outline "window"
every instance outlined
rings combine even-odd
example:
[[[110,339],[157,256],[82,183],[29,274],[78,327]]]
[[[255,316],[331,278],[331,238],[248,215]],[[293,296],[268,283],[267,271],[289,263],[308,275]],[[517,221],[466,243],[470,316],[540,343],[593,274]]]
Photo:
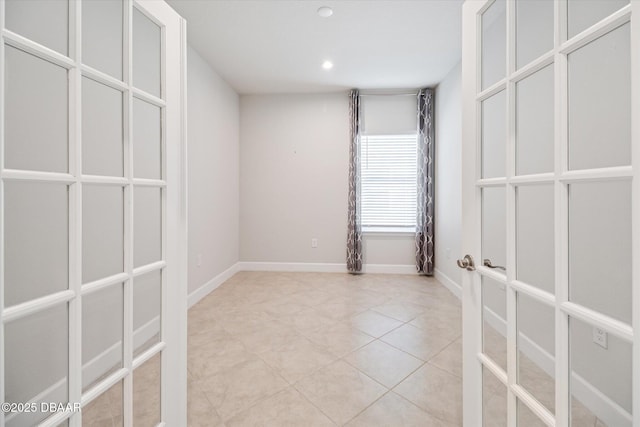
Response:
[[[417,208],[417,135],[415,133],[402,135],[362,135],[361,145],[361,220],[364,231],[404,231],[411,232],[415,231]]]
[[[402,232],[411,233],[415,232],[417,215],[417,131],[418,126],[417,99],[414,94],[382,94],[365,94],[362,99],[362,126],[360,154],[361,224],[364,232]]]

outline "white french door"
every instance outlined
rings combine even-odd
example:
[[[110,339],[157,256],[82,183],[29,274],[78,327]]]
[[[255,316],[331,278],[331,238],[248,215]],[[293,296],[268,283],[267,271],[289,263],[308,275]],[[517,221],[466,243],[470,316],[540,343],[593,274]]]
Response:
[[[466,0],[463,7],[463,253],[468,255],[458,262],[463,272],[464,426],[640,426],[640,183],[640,0]]]
[[[0,402],[4,402],[0,418],[0,427],[105,425],[126,426],[186,425],[186,249],[184,113],[184,73],[186,37],[184,21],[162,0],[0,0],[0,320]]]

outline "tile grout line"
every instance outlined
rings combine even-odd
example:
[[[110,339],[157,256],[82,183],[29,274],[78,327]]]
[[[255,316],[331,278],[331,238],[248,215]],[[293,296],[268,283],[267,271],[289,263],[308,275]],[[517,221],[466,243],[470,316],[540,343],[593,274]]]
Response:
[[[459,337],[455,338],[428,359],[424,360],[403,349],[382,340],[383,337],[412,322],[423,314],[430,307],[417,304],[423,307],[422,313],[407,320],[401,320],[375,310],[375,308],[393,301],[405,305],[409,302],[395,299],[397,294],[393,296],[372,289],[359,287],[359,291],[370,292],[385,296],[389,299],[383,303],[374,306],[362,305],[365,309],[337,319],[329,317],[335,324],[347,327],[365,335],[373,340],[358,346],[339,356],[331,351],[325,346],[319,344],[308,337],[311,331],[322,330],[323,326],[306,333],[301,331],[294,327],[291,328],[297,335],[306,340],[319,349],[332,355],[334,359],[330,362],[316,366],[294,382],[290,382],[273,366],[265,359],[263,354],[247,349],[243,341],[238,338],[238,334],[233,333],[223,326],[220,327],[232,338],[240,341],[247,352],[264,363],[272,374],[284,381],[286,387],[272,394],[262,397],[246,408],[232,415],[229,419],[247,411],[268,399],[290,388],[294,390],[316,409],[334,423],[333,419],[326,414],[322,409],[315,404],[298,388],[301,381],[316,374],[323,369],[340,361],[354,369],[360,374],[387,390],[380,396],[361,410],[353,417],[347,420],[346,424],[352,421],[391,392],[399,385],[454,343]],[[388,346],[420,362],[418,366],[399,380],[393,387],[388,387],[345,359],[376,341]],[[364,313],[370,311],[376,314],[400,323],[394,327],[378,337],[354,326],[352,322],[352,318]],[[293,291],[284,292],[281,296],[286,297],[307,292],[304,287],[316,286],[312,283],[300,282],[302,286]],[[439,419],[425,409],[402,396],[398,396],[420,409]],[[319,312],[316,305],[309,305],[301,302],[300,305]],[[283,314],[273,314],[274,320],[281,323],[280,317],[287,315]],[[249,281],[247,277],[243,283],[252,284],[257,283],[265,277],[261,277],[256,281]],[[429,365],[451,375],[456,375],[432,364]],[[265,305],[269,305],[269,297],[258,303]],[[336,295],[342,299],[348,299],[349,295]],[[206,319],[218,323],[219,319]],[[425,330],[414,325],[409,325],[420,330]],[[225,369],[225,371],[232,370],[233,366]],[[297,314],[291,312],[291,317]],[[353,303],[357,306],[362,304]],[[211,404],[208,398],[205,399]],[[327,328],[334,325],[328,325]]]
[[[347,424],[351,421],[358,415],[389,392],[392,390],[386,386],[367,374],[363,372],[359,369],[355,367],[350,364],[345,360],[343,358],[339,358],[327,366],[340,362],[346,363],[346,364],[354,369],[363,375],[376,383],[386,389],[385,393],[368,405],[361,411],[352,418],[342,425],[343,426]],[[306,397],[306,395],[300,390],[296,388],[302,395]],[[332,421],[333,421],[333,419],[329,417]],[[307,377],[304,378],[308,378],[308,375]],[[299,380],[297,383],[300,382]],[[356,351],[358,350],[353,350]]]
[[[452,423],[452,421],[443,418],[431,413],[427,408],[423,408],[422,406],[417,403],[412,401],[406,397],[404,398],[420,408],[424,411],[428,413],[442,421],[449,423]],[[457,378],[460,378],[453,374],[432,364],[429,364],[430,366],[431,367],[448,375],[451,375]],[[426,363],[421,366],[421,368],[428,364],[428,362],[424,362]],[[393,391],[397,386],[396,386],[391,390]],[[405,396],[400,394],[401,398]]]
[[[329,420],[334,424],[337,426],[338,424],[327,414],[319,407],[315,404],[301,391],[294,385],[290,386],[295,389],[297,393],[298,393],[309,403],[321,413]]]
[[[224,421],[213,404],[211,402],[205,391],[200,387],[197,380],[191,379],[191,381],[195,384],[191,385],[194,386],[198,388],[198,391],[201,396],[205,399],[218,418],[223,424],[224,426]]]
[[[262,397],[249,406],[234,414],[225,421],[220,415],[219,417],[223,422],[227,421],[249,410],[267,400],[284,391],[289,388],[293,388],[308,401],[305,395],[295,387],[295,384],[299,382],[301,379],[292,384],[285,378],[270,364],[259,353],[248,349],[242,340],[239,339],[236,334],[230,332],[225,329],[225,332],[231,336],[234,339],[240,342],[243,346],[246,352],[256,357],[264,363],[272,373],[276,375],[288,385],[280,390],[279,390],[272,394]],[[310,374],[302,378],[304,378],[310,376],[325,367],[340,359],[334,359],[333,361],[325,365],[320,366]],[[310,403],[315,407],[332,422],[334,421],[319,408],[311,402]],[[224,371],[231,371],[236,365],[229,367]],[[312,341],[302,335],[300,336],[306,339],[312,342]]]
[[[370,404],[364,408],[359,412],[342,425],[343,427],[347,425],[353,421],[375,404],[387,395],[392,392],[392,389],[387,388],[387,391],[377,399],[375,400]]]

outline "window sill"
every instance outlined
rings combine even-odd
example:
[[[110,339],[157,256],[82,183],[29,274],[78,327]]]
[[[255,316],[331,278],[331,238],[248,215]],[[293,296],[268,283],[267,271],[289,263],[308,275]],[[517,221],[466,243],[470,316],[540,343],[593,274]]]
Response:
[[[362,231],[364,235],[392,235],[407,236],[414,235],[416,231],[414,227],[397,227],[389,226],[391,227],[373,226],[363,226]]]

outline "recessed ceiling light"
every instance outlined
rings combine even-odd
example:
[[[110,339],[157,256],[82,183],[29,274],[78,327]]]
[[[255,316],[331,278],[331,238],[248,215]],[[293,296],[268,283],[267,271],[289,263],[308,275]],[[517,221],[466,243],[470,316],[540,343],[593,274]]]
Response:
[[[333,12],[332,8],[325,6],[321,6],[317,11],[318,15],[321,17],[326,18],[330,17],[333,13]]]
[[[327,60],[323,62],[322,67],[323,69],[328,70],[332,69],[333,67],[333,63],[330,61]]]

